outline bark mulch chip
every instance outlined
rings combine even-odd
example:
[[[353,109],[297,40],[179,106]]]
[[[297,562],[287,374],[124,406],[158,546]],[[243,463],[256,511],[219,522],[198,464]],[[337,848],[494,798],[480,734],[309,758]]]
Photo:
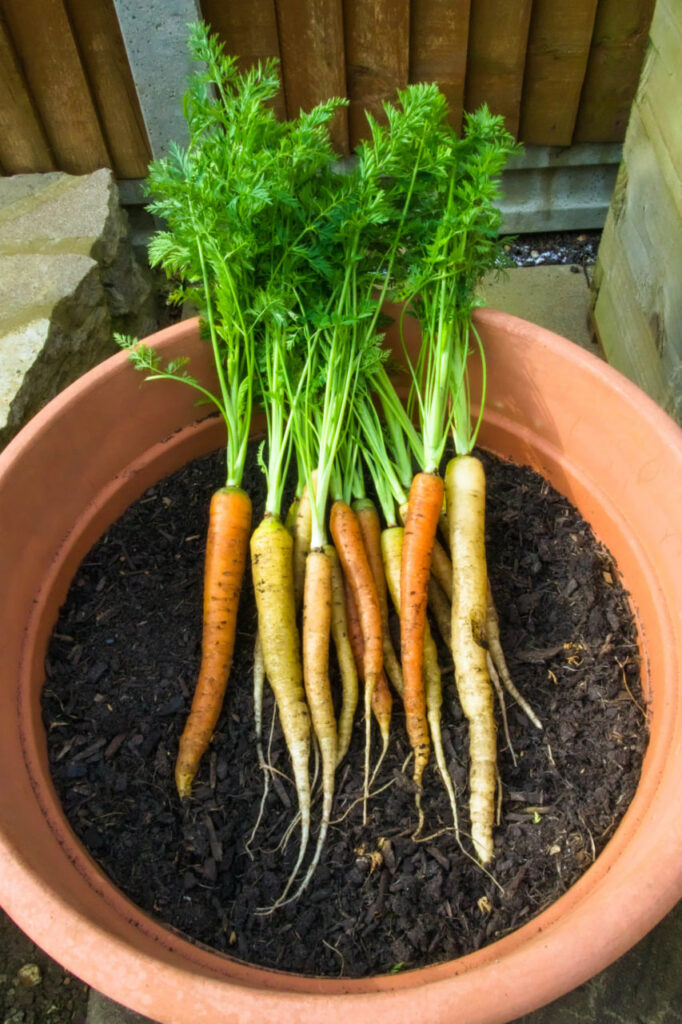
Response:
[[[358,977],[400,971],[459,956],[491,943],[530,920],[565,892],[590,865],[613,834],[635,791],[647,738],[634,621],[615,566],[574,508],[535,473],[485,456],[488,478],[487,532],[489,567],[507,659],[516,684],[545,726],[540,733],[507,698],[511,752],[499,727],[502,805],[490,878],[455,841],[448,800],[433,762],[426,770],[423,802],[427,825],[421,841],[412,840],[416,819],[403,714],[395,698],[390,751],[378,775],[364,827],[361,802],[364,729],[358,713],[351,750],[338,774],[333,816],[323,860],[309,889],[299,901],[265,917],[254,912],[278,898],[297,855],[297,829],[284,839],[297,805],[279,725],[273,727],[270,757],[275,773],[260,829],[246,849],[263,794],[253,735],[251,657],[255,629],[253,595],[248,578],[242,595],[236,652],[223,714],[187,806],[180,806],[173,780],[174,759],[197,672],[201,621],[202,548],[210,493],[222,481],[224,461],[219,453],[198,460],[148,491],[109,530],[85,559],[72,584],[48,649],[43,707],[51,769],[68,821],[110,878],[141,908],[193,940],[251,963],[311,975]],[[459,794],[462,844],[467,851],[467,730],[456,697],[453,672],[443,651],[443,740],[449,767]],[[262,510],[263,492],[254,450],[246,476],[257,522]],[[272,699],[266,696],[265,727],[270,732]]]

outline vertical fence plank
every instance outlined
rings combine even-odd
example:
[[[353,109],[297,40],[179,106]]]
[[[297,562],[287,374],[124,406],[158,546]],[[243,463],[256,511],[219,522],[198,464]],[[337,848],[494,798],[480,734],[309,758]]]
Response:
[[[3,7],[7,24],[25,74],[26,80],[45,132],[59,167],[70,173],[86,173],[100,167],[110,166],[110,159],[65,9],[62,0],[4,0]]]
[[[345,60],[343,30],[342,0],[277,0],[277,10],[285,96],[289,116],[295,117],[301,109],[308,111],[319,102],[334,96],[346,96]],[[331,127],[332,139],[338,151],[345,154],[349,151],[347,110],[341,109],[336,115]]]
[[[410,55],[410,82],[436,81],[448,100],[451,122],[458,131],[461,125],[464,97],[470,12],[470,0],[411,0]]]
[[[0,15],[0,163],[4,172],[8,174],[53,171],[55,164],[47,140],[35,111],[18,63],[12,43],[3,20]]]
[[[87,75],[117,177],[124,179],[145,177],[151,153],[118,22],[112,0],[65,0],[67,10]]]
[[[269,58],[280,58],[280,50],[275,0],[252,0],[248,3],[226,3],[222,0],[201,0],[202,15],[225,44],[226,52],[238,58],[239,69],[246,70]],[[286,106],[282,89],[272,103],[278,119],[286,117]]]
[[[624,138],[631,107],[637,88],[654,7],[654,0],[599,0],[593,36],[574,137],[574,142],[621,142]]]
[[[474,111],[485,101],[493,113],[504,115],[507,129],[514,135],[518,135],[525,60],[532,5],[532,0],[476,0],[471,10],[465,95],[465,110]]]
[[[365,113],[365,109],[380,121],[384,120],[382,102],[395,100],[396,90],[404,88],[408,83],[409,56],[410,0],[375,0],[370,4],[362,0],[344,0],[344,11],[346,70],[349,103],[348,117],[351,149],[369,134]]]
[[[528,144],[571,145],[587,62],[598,0],[535,0],[532,13],[524,81],[520,127],[520,138]]]

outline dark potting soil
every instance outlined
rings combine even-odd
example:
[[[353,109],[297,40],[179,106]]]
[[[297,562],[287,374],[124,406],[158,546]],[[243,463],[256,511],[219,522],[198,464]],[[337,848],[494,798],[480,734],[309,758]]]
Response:
[[[507,698],[511,752],[499,727],[502,803],[491,879],[456,845],[447,798],[433,763],[425,775],[426,830],[422,842],[411,839],[416,819],[403,714],[395,700],[390,751],[378,776],[365,827],[362,823],[363,726],[358,715],[350,754],[338,774],[332,827],[313,884],[299,901],[264,917],[253,912],[278,898],[295,860],[298,832],[281,848],[296,807],[286,751],[276,725],[269,758],[276,769],[262,824],[248,852],[245,847],[261,802],[262,780],[255,754],[251,700],[254,607],[249,580],[242,596],[238,640],[226,703],[212,746],[203,761],[191,802],[181,808],[172,781],[174,760],[197,669],[201,615],[202,544],[210,493],[222,477],[223,461],[218,453],[197,461],[146,492],[93,548],[76,575],[49,646],[43,704],[51,770],[68,819],[80,839],[116,884],[143,909],[192,939],[252,963],[313,975],[359,977],[408,969],[461,955],[486,945],[525,923],[559,897],[587,868],[611,837],[636,788],[646,737],[635,628],[613,561],[569,503],[533,472],[486,457],[489,486],[487,528],[490,573],[511,674],[545,726],[540,733]],[[456,698],[452,668],[444,668],[443,733],[446,757],[459,794],[463,845],[467,849],[467,730]],[[253,452],[247,478],[257,522],[264,499]],[[265,721],[270,728],[272,701],[267,698]]]

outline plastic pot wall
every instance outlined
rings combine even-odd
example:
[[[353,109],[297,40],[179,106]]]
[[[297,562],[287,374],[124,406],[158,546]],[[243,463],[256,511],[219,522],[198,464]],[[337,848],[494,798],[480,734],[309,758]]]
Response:
[[[534,467],[575,504],[616,559],[638,621],[645,689],[651,701],[651,737],[637,794],[613,838],[581,880],[556,903],[518,931],[469,956],[421,970],[361,980],[311,979],[252,967],[196,947],[150,919],[113,887],[70,831],[50,780],[40,709],[44,654],[59,609],[80,561],[112,521],[152,483],[223,442],[220,422],[195,407],[191,390],[172,383],[145,384],[121,353],[87,374],[46,407],[0,456],[0,624],[0,739],[4,768],[0,797],[0,902],[21,928],[55,959],[104,994],[164,1024],[316,1024],[332,1012],[338,1021],[368,1024],[381,1015],[395,1024],[412,1024],[417,1014],[430,1024],[503,1024],[553,1000],[607,966],[651,929],[682,895],[682,714],[679,661],[682,648],[682,543],[679,508],[682,479],[682,433],[641,391],[599,360],[549,332],[507,315],[482,309],[476,319],[488,357],[488,396],[480,443],[494,453]],[[210,377],[207,347],[199,341],[196,320],[161,331],[153,340],[165,357],[191,355],[194,373]]]

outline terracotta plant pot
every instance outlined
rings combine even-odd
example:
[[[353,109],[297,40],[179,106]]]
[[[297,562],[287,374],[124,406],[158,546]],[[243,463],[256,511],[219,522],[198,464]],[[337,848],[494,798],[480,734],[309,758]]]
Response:
[[[152,483],[222,442],[221,424],[194,406],[191,390],[170,383],[145,384],[121,353],[81,378],[37,416],[0,457],[0,620],[3,634],[0,685],[0,741],[4,768],[0,796],[0,898],[5,909],[33,939],[64,966],[113,999],[166,1024],[260,1024],[261,1020],[316,1024],[329,1015],[363,1024],[383,1016],[394,1024],[411,1024],[417,1014],[432,1024],[500,1024],[533,1010],[580,984],[621,955],[662,918],[682,893],[682,704],[678,662],[682,644],[682,544],[679,527],[679,497],[682,484],[682,433],[649,399],[613,370],[567,341],[513,317],[483,309],[477,319],[489,362],[488,402],[481,444],[493,452],[534,467],[576,505],[615,557],[630,595],[640,631],[644,684],[651,698],[651,737],[640,786],[618,830],[591,868],[561,899],[518,931],[471,955],[422,970],[362,980],[317,980],[254,968],[190,944],[145,916],[107,880],[68,827],[50,780],[39,699],[47,641],[77,565],[108,525]],[[208,372],[206,346],[199,342],[195,321],[163,330],[154,340],[166,357],[192,354],[194,371]]]

